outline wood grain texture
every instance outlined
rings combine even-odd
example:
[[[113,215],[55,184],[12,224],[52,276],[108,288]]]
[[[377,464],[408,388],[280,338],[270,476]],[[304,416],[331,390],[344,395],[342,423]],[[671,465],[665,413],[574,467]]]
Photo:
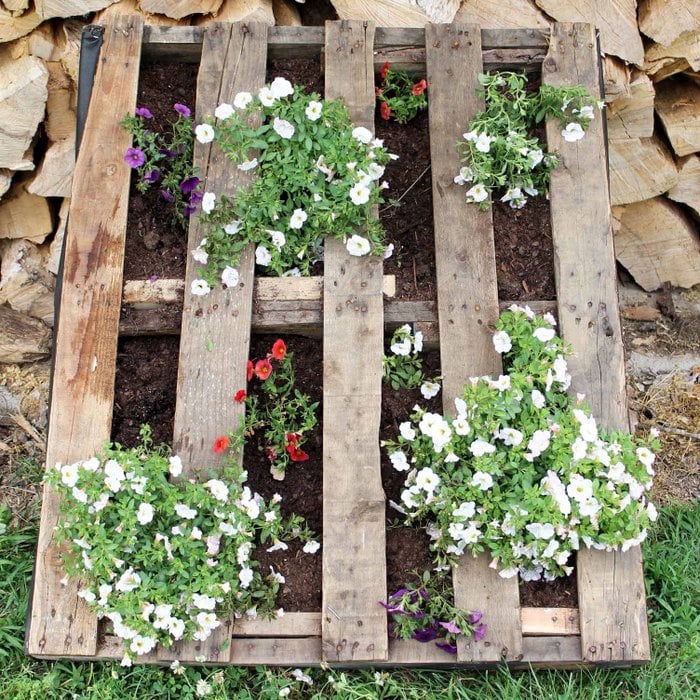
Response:
[[[191,294],[191,282],[199,276],[200,265],[188,254],[181,332],[176,405],[174,424],[174,450],[182,459],[184,476],[201,468],[220,466],[228,454],[214,455],[214,439],[235,429],[243,418],[244,405],[233,400],[236,390],[245,387],[251,327],[254,269],[254,250],[250,245],[242,254],[239,266],[240,284],[228,290],[220,284],[204,297]],[[231,103],[236,93],[243,90],[255,92],[265,83],[267,25],[261,23],[211,25],[205,35],[197,85],[197,121],[202,122],[222,102]],[[252,176],[232,167],[229,160],[215,145],[196,142],[194,159],[204,182],[203,191],[232,194],[251,181]],[[184,644],[163,653],[182,659],[203,655],[210,661],[224,660],[229,651],[221,647],[230,637],[232,620],[227,620],[202,644]],[[204,235],[197,218],[192,219],[188,237],[188,249],[195,249]]]
[[[499,374],[501,368],[500,357],[495,353],[489,326],[495,322],[499,314],[493,231],[490,209],[485,211],[464,202],[464,189],[452,182],[460,167],[455,145],[481,105],[474,90],[481,67],[480,31],[476,25],[429,25],[426,29],[427,74],[430,87],[429,114],[431,141],[431,152],[441,366],[443,379],[443,411],[454,415],[454,399],[461,395],[470,375]],[[490,630],[483,641],[460,640],[458,644],[458,661],[496,661],[504,657],[514,659],[523,654],[517,579],[503,579],[489,565],[489,558],[484,555],[474,558],[466,554],[452,571],[457,607],[483,611]]]
[[[382,259],[374,257],[357,258],[348,254],[343,243],[329,237],[325,242],[324,270],[323,491],[323,555],[322,658],[330,662],[383,660],[388,656],[387,615],[378,603],[386,597],[385,528],[384,520],[385,500],[381,482],[379,437],[384,326],[382,288]],[[373,130],[374,96],[373,44],[374,28],[371,23],[355,21],[326,23],[326,99],[344,98],[353,122]]]
[[[72,209],[65,240],[66,247],[59,320],[56,331],[55,354],[46,461],[47,468],[84,459],[99,451],[110,436],[130,171],[122,159],[131,137],[119,127],[119,119],[136,106],[142,27],[140,17],[116,20],[106,31],[72,191]],[[44,488],[27,650],[31,655],[94,655],[96,651],[96,618],[77,597],[80,582],[72,580],[63,588],[60,583],[63,573],[60,551],[53,537],[59,515],[57,493],[51,488]]]
[[[548,146],[560,154],[561,164],[552,174],[550,188],[551,214],[560,328],[562,335],[573,347],[574,353],[569,362],[573,389],[586,392],[591,410],[602,425],[610,429],[628,429],[624,358],[618,304],[605,145],[601,118],[595,118],[584,139],[574,143],[564,142],[560,127],[551,122],[547,126]],[[625,553],[584,550],[578,553],[577,564],[582,650],[583,659],[609,662],[648,659],[650,651],[646,617],[644,582],[639,547]],[[543,82],[550,85],[583,84],[593,97],[599,97],[599,69],[594,28],[583,24],[555,24],[550,51],[543,65]],[[577,223],[574,232],[570,223],[574,211]]]
[[[576,635],[580,634],[579,613],[578,608],[550,608],[524,607],[520,610],[523,635],[534,636],[567,635]]]

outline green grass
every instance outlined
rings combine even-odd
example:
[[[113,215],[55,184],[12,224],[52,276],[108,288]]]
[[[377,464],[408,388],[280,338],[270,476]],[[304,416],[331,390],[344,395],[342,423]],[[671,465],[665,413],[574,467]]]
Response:
[[[688,700],[700,697],[700,524],[700,504],[669,506],[661,511],[659,520],[644,549],[653,661],[646,666],[624,671],[599,669],[578,672],[544,671],[509,672],[506,668],[480,673],[417,671],[385,672],[376,677],[373,671],[339,672],[311,671],[315,683],[311,687],[294,679],[288,670],[224,668],[219,671],[190,667],[179,677],[167,669],[143,666],[124,670],[116,663],[99,663],[38,662],[25,657],[22,650],[29,581],[31,576],[36,532],[34,526],[10,529],[0,536],[0,696],[12,700],[70,700],[183,699],[196,698],[197,681],[207,681],[211,687],[209,698],[234,698],[238,700],[277,699],[282,689],[290,688],[289,698],[356,700],[395,699],[488,700]]]

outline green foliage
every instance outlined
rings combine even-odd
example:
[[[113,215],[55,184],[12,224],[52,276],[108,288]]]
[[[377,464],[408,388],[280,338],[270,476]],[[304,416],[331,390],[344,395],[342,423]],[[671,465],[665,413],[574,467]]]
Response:
[[[386,120],[393,119],[399,123],[404,124],[413,119],[419,112],[427,107],[427,97],[426,93],[427,85],[425,79],[415,81],[404,71],[390,69],[389,62],[385,62],[380,72],[381,84],[374,89],[380,106],[380,116]]]
[[[404,324],[393,332],[389,348],[390,354],[383,354],[383,373],[384,379],[393,389],[406,388],[411,389],[419,387],[423,381],[422,360],[419,354],[423,346],[423,335],[420,330],[414,333],[410,325]]]
[[[534,134],[535,126],[545,120],[556,119],[563,128],[562,133],[566,141],[573,142],[582,138],[595,112],[593,102],[583,86],[556,87],[543,85],[536,91],[527,91],[526,86],[527,78],[523,74],[507,72],[479,75],[480,95],[485,100],[485,108],[472,119],[463,141],[458,144],[463,165],[454,183],[471,186],[466,193],[466,201],[480,204],[480,208],[487,209],[495,196],[502,194],[500,200],[517,209],[525,205],[528,198],[546,192],[551,170],[559,164],[556,154],[547,152],[547,148]]]

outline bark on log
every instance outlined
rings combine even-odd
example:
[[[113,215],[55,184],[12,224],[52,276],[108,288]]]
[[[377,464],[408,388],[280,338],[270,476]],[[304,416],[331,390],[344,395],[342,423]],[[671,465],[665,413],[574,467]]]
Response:
[[[143,12],[153,14],[162,14],[175,19],[180,19],[187,16],[195,14],[205,14],[214,13],[218,11],[222,4],[222,0],[140,0],[140,7]]]
[[[67,224],[70,206],[70,197],[66,197],[63,201],[59,213],[59,217],[57,226],[49,247],[49,255],[47,263],[47,270],[58,277],[63,246]]]
[[[695,71],[700,71],[700,30],[691,30],[683,33],[669,46],[654,43],[647,47],[645,54],[644,71],[651,76],[654,81],[658,81],[678,73],[691,69]]]
[[[643,64],[644,54],[643,46],[637,25],[636,0],[536,0],[537,5],[545,11],[548,15],[561,22],[584,22],[592,24],[600,29],[602,51],[606,54],[611,54],[638,65]]]
[[[53,227],[49,204],[45,198],[26,192],[26,179],[14,182],[9,191],[0,202],[0,221],[2,225],[0,229],[0,239],[25,239],[37,243],[43,242],[53,231]]]
[[[504,29],[522,27],[548,29],[551,25],[551,21],[540,11],[532,0],[510,0],[505,3],[494,0],[464,0],[455,17],[455,22],[465,24],[478,24],[485,28]]]
[[[649,199],[667,191],[677,183],[679,177],[673,158],[658,137],[638,139],[610,140],[609,147],[611,204],[616,205],[627,204]]]
[[[27,240],[0,241],[0,304],[6,303],[17,311],[42,320],[48,324],[53,326],[54,306],[54,279],[46,268],[47,252]]]
[[[47,151],[36,175],[30,184],[26,188],[29,193],[45,197],[69,197],[71,193],[72,178],[75,162],[75,138],[73,137],[52,144]]]
[[[640,30],[646,35],[658,43],[667,46],[671,45],[683,32],[700,30],[700,4],[695,0],[641,0],[638,13]]]
[[[60,60],[61,64],[77,90],[80,52],[80,46],[82,31],[86,22],[74,19],[70,19],[62,23],[62,28],[65,39],[63,50]]]
[[[275,22],[272,6],[272,0],[224,0],[219,9],[212,15],[199,16],[195,18],[193,23],[198,26],[206,25],[212,22],[219,22],[258,21],[273,26]]]
[[[113,3],[118,2],[118,0],[35,0],[36,10],[39,15],[44,19],[56,17],[64,18],[82,16],[102,9]]]
[[[49,72],[48,93],[46,105],[46,118],[44,125],[48,138],[53,142],[75,137],[76,125],[77,92],[72,81],[61,63],[57,61],[52,61],[45,64]]]
[[[273,0],[273,12],[276,26],[302,26],[302,20],[296,3],[291,0]]]
[[[375,22],[377,26],[408,27],[422,27],[430,21],[427,14],[408,0],[331,0],[340,19],[367,19]]]
[[[608,138],[613,139],[644,138],[652,137],[654,131],[654,99],[655,91],[652,81],[643,73],[634,69],[630,81],[630,95],[616,100],[607,106]]]
[[[0,305],[0,363],[17,363],[32,362],[43,359],[49,356],[51,351],[52,335],[51,329],[40,320],[32,318],[5,305]]]
[[[606,56],[602,59],[605,98],[605,102],[609,103],[624,97],[629,97],[631,93],[630,82],[631,73],[630,69],[623,61],[611,56]]]
[[[25,154],[30,145],[40,123],[43,119],[48,92],[47,88],[49,73],[41,59],[31,56],[24,56],[12,65],[4,64],[0,70],[0,167],[16,170],[27,169]]]
[[[17,17],[14,16],[9,12],[0,8],[0,43],[12,41],[28,34],[38,26],[42,21],[42,17],[35,12],[29,12]]]
[[[653,291],[668,282],[673,286],[687,288],[700,283],[700,241],[691,222],[678,207],[662,196],[647,201],[613,208],[614,230],[616,256],[643,289]]]
[[[686,205],[694,211],[695,215],[700,216],[700,156],[692,155],[680,160],[679,179],[677,184],[669,190],[667,194],[669,198],[675,201]]]
[[[679,156],[685,156],[700,151],[700,86],[684,77],[675,77],[660,83],[657,87],[657,92],[655,106],[675,153]]]

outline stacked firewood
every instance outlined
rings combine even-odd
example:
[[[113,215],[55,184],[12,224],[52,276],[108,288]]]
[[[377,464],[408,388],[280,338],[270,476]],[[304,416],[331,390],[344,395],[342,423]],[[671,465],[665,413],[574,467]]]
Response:
[[[80,36],[84,24],[103,21],[114,13],[142,13],[150,23],[185,25],[221,21],[253,20],[288,25],[319,24],[326,18],[368,18],[383,26],[423,26],[427,21],[477,23],[484,28],[549,27],[553,21],[586,21],[600,27],[608,121],[611,190],[617,257],[642,288],[651,291],[665,284],[687,288],[700,283],[700,155],[700,12],[696,0],[641,0],[638,7],[630,0],[588,3],[553,0],[313,0],[281,0],[0,0],[0,362],[30,361],[47,354],[50,345],[54,289],[69,206],[75,145],[76,94]]]

